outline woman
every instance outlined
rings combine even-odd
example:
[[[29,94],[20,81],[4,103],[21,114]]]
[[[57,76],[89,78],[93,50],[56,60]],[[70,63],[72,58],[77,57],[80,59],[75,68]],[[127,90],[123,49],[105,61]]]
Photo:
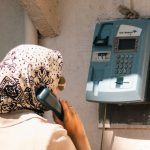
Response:
[[[52,124],[48,123],[46,119],[41,116],[47,109],[37,100],[36,93],[39,87],[44,86],[48,88],[53,91],[56,96],[59,91],[59,82],[61,78],[62,64],[63,64],[62,57],[59,51],[49,49],[41,46],[33,45],[21,45],[16,47],[9,52],[3,60],[0,65],[0,116],[0,146],[2,150],[58,150],[62,149],[67,150],[90,150],[90,147],[83,125],[73,107],[69,105],[69,103],[61,99],[61,103],[64,111],[64,122],[60,121],[54,114],[54,119],[57,124]]]

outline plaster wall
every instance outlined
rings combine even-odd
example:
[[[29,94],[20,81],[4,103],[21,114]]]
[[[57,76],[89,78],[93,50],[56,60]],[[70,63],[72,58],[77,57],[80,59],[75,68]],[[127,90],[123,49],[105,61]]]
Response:
[[[25,29],[24,16],[24,12],[18,0],[1,0],[0,9],[0,60],[3,58],[8,51],[17,45],[24,43],[25,39]]]
[[[101,136],[101,131],[98,127],[98,104],[94,103],[90,103],[85,100],[85,90],[88,71],[90,60],[91,51],[93,36],[95,25],[97,21],[101,21],[109,19],[121,18],[123,17],[117,10],[117,6],[122,3],[128,7],[134,7],[135,10],[139,12],[141,16],[148,17],[150,16],[150,0],[131,0],[133,1],[125,0],[85,0],[75,0],[77,1],[69,0],[63,0],[60,2],[61,20],[61,32],[59,36],[54,38],[48,38],[40,40],[40,44],[53,49],[57,49],[61,51],[64,59],[64,67],[63,74],[67,81],[67,85],[65,90],[60,96],[70,101],[75,108],[78,112],[85,126],[87,133],[89,139],[91,144],[92,150],[100,150]],[[129,149],[136,150],[148,150],[150,146],[150,129],[112,129],[104,132],[103,146],[103,150],[125,150]],[[46,115],[51,122],[51,115],[49,111]]]
[[[29,17],[24,10],[22,5],[21,4],[20,0],[1,0],[0,11],[0,60],[2,60],[7,52],[11,49],[20,44],[37,44],[38,42],[37,31],[34,26]]]

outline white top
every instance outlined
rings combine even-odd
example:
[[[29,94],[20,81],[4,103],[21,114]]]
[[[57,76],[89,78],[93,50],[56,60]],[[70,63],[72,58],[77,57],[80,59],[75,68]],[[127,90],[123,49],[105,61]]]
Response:
[[[14,112],[6,114],[1,114],[0,117],[0,149],[3,150],[76,150],[76,149],[70,138],[67,134],[67,132],[61,125],[48,123],[46,119],[30,111],[16,111],[18,112]]]

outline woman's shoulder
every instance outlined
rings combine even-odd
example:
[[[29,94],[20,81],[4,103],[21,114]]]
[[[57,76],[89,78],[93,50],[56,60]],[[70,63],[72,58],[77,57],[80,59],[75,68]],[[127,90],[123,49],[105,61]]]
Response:
[[[66,136],[67,134],[67,133],[66,129],[62,128],[64,127],[58,124],[48,122],[48,120],[43,117],[40,116],[36,114],[31,114],[33,113],[29,114],[28,113],[27,117],[24,122],[24,126],[28,126],[30,129],[35,131],[36,133],[37,134],[45,136],[49,136],[51,137],[55,135],[56,134],[62,135]]]
[[[50,123],[49,123],[39,119],[36,124],[36,122],[35,121],[36,128],[35,130],[37,131],[35,135],[37,139],[36,141],[42,144],[42,147],[47,147],[47,150],[54,149],[54,150],[64,148],[62,149],[69,150],[76,150],[76,149],[70,138],[67,134],[67,133],[66,129],[62,128],[64,127],[58,124]]]
[[[46,133],[50,132],[53,133],[57,132],[58,134],[58,132],[62,133],[67,134],[67,132],[61,125],[53,123],[47,122],[49,121],[44,121],[40,119],[37,119],[35,122],[36,127],[41,131]]]
[[[64,128],[60,125],[51,123],[49,123],[47,119],[41,116],[36,114],[31,111],[25,110],[21,110],[23,111],[19,111],[3,114],[0,115],[0,128],[8,128],[6,127],[13,128],[23,128],[21,127],[28,129],[28,130],[32,130],[33,133],[34,129],[36,132],[43,132],[45,131],[46,133],[58,130],[64,130],[62,131],[66,132]]]
[[[29,111],[23,112],[25,111],[20,111],[22,112],[16,112],[8,114],[0,115],[0,129],[1,133],[7,134],[10,139],[11,139],[13,133],[14,136],[14,133],[16,138],[17,136],[18,141],[20,140],[22,141],[23,140],[25,144],[24,145],[28,144],[28,147],[33,147],[37,150],[42,149],[48,150],[54,148],[52,147],[56,147],[55,149],[59,149],[58,146],[64,146],[68,147],[68,145],[71,145],[73,148],[73,145],[70,139],[67,134],[67,132],[61,125],[50,123],[44,118],[40,116]],[[68,150],[67,147],[66,150]],[[7,131],[6,129],[7,127]]]

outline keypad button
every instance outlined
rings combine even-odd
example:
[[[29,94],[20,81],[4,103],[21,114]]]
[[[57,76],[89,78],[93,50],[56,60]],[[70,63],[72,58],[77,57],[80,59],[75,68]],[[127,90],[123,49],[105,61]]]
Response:
[[[121,58],[124,58],[124,55],[121,55]]]
[[[121,69],[117,72],[120,74],[122,74],[122,70]]]
[[[120,63],[124,63],[124,60],[122,59],[121,58]]]
[[[130,64],[129,63],[128,68],[132,68],[132,64]]]
[[[132,59],[133,57],[133,55],[129,55],[129,58]]]
[[[128,65],[126,64],[124,64],[123,68],[127,69],[128,67]]]
[[[125,55],[125,58],[129,58],[129,55]]]
[[[128,64],[132,64],[133,62],[134,61],[130,60],[129,59]]]
[[[125,58],[124,63],[128,63],[128,59],[126,59]]]
[[[123,67],[123,65],[121,64],[119,64],[119,68],[122,69]]]
[[[123,74],[126,74],[127,72],[127,70],[125,69],[123,69]]]
[[[120,57],[120,55],[117,55],[118,60]]]
[[[115,63],[120,64],[120,60],[116,60],[118,61]]]

